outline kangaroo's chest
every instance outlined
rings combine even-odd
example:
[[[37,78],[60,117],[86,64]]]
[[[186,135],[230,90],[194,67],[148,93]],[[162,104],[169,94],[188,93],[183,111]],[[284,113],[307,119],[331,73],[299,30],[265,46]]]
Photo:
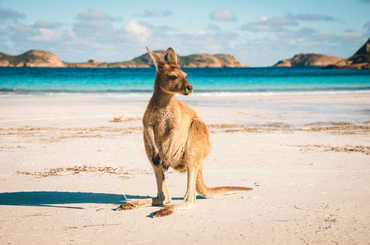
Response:
[[[165,163],[169,166],[175,167],[181,159],[187,139],[188,129],[188,119],[175,111],[164,109],[155,109],[150,112],[150,117],[148,118],[153,129],[154,137],[154,143],[162,156],[163,156],[167,159],[171,159],[171,162]]]
[[[163,109],[159,109],[153,112],[152,115],[152,125],[157,143],[159,144],[168,137],[173,134],[177,131],[181,130],[181,125],[178,125],[179,118],[177,116],[173,111]]]

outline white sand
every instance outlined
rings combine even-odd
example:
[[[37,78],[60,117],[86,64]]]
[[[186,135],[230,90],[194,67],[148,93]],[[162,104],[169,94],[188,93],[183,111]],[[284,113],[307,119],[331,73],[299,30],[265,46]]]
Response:
[[[205,96],[195,96],[184,98],[198,111],[201,118],[209,124],[230,124],[211,127],[212,152],[203,164],[206,182],[209,186],[224,185],[254,186],[254,191],[234,194],[207,200],[199,199],[192,209],[178,212],[168,217],[152,219],[146,216],[159,208],[149,207],[128,211],[112,211],[123,199],[123,195],[129,198],[146,198],[156,193],[155,180],[144,152],[139,118],[143,114],[148,96],[134,97],[119,95],[0,95],[0,244],[224,244],[370,244],[370,157],[368,148],[370,144],[369,130],[365,128],[347,128],[332,130],[315,131],[302,124],[320,121],[327,118],[327,112],[320,113],[319,109],[309,112],[296,110],[284,111],[284,106],[280,106],[282,101],[288,102],[291,108],[309,104],[316,108],[327,106],[338,109],[329,116],[368,127],[364,120],[369,114],[370,94],[365,92],[360,94],[350,93],[292,96],[282,94],[261,96],[212,98]],[[181,201],[186,185],[186,176],[170,170],[168,174],[168,188],[175,202]],[[107,173],[94,169],[78,172],[61,170],[54,176],[41,177],[46,169],[85,166],[106,166],[115,168],[115,173]],[[244,124],[264,125],[277,122],[301,125],[296,129],[264,129],[245,131]],[[121,117],[124,122],[116,123],[109,122],[115,117]],[[260,103],[269,103],[262,107],[252,107]],[[358,108],[359,112],[350,113],[353,108]]]

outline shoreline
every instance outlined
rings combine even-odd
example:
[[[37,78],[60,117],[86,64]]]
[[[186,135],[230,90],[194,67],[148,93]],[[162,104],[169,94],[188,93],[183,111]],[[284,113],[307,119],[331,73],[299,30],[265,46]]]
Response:
[[[176,96],[182,101],[193,107],[201,118],[205,120],[206,124],[224,124],[225,120],[219,117],[218,111],[223,113],[224,117],[230,119],[226,124],[244,125],[258,127],[270,124],[283,125],[300,128],[309,123],[326,122],[352,122],[359,123],[368,121],[370,117],[370,91],[348,91],[346,92],[312,92],[237,94],[193,94],[189,96]],[[29,126],[37,125],[37,121],[57,119],[76,122],[81,118],[81,123],[93,121],[104,124],[115,117],[141,118],[151,94],[62,94],[30,94],[24,95],[20,94],[0,95],[0,104],[3,108],[3,115],[11,114],[11,117],[4,117],[0,121],[0,127],[9,122],[23,122],[30,121]],[[28,109],[20,107],[22,103],[35,105],[37,109],[43,112],[41,117],[34,116],[29,110],[32,106]],[[103,109],[95,112],[89,111],[93,105]],[[7,108],[15,108],[14,114],[8,112]],[[135,126],[142,126],[138,122]],[[71,107],[71,112],[67,107]]]
[[[339,66],[335,65],[319,66],[281,66],[281,67],[273,65],[269,66],[251,66],[247,65],[239,66],[226,66],[214,67],[210,66],[198,67],[180,67],[185,70],[198,69],[263,69],[267,68],[278,69],[312,69],[333,70],[337,70],[360,71],[370,71],[368,64],[365,62],[360,64]],[[63,67],[53,66],[0,66],[0,69],[4,68],[21,69],[64,69],[130,69],[135,70],[144,69],[151,69],[155,68],[151,66],[147,66],[139,67],[141,66],[123,67],[96,66],[86,63],[74,63],[66,62],[71,64]],[[82,67],[77,65],[82,64]]]
[[[303,90],[261,91],[196,91],[187,97],[215,96],[262,96],[285,95],[289,96],[302,95],[313,95],[320,94],[324,95],[326,94],[330,95],[334,94],[353,94],[351,93],[360,94],[370,94],[370,88],[366,88],[362,89],[346,89],[340,90],[330,89],[324,90],[320,89],[314,90],[309,90],[301,91]],[[97,96],[118,96],[146,97],[152,95],[152,90],[144,91],[136,91],[138,92],[127,90],[129,91],[76,91],[66,90],[68,91],[60,90],[36,90],[14,89],[0,89],[0,96],[13,95],[51,95],[49,96],[58,95],[77,95],[82,96],[86,95]]]

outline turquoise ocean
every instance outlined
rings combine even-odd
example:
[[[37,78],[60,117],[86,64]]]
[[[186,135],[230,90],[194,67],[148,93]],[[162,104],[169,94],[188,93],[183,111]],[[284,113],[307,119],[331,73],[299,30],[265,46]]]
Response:
[[[344,70],[313,68],[270,68],[220,68],[184,69],[188,76],[188,81],[193,85],[195,93],[212,93],[217,94],[228,93],[285,92],[343,91],[370,90],[370,70]],[[133,94],[152,93],[153,83],[155,73],[155,69],[128,69],[114,68],[110,69],[88,68],[0,68],[0,94],[22,93],[20,94],[61,93],[126,93]]]

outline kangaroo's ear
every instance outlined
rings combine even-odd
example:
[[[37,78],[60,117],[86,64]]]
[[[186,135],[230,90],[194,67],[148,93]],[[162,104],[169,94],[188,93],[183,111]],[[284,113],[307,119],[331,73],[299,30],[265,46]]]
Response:
[[[177,56],[173,48],[169,47],[171,48],[168,48],[164,57],[165,61],[169,64],[177,65]]]
[[[159,65],[162,61],[163,64],[163,62],[160,57],[161,56],[159,56],[155,53],[151,51],[147,46],[146,49],[153,62],[153,63],[156,68],[157,71],[159,66]]]

